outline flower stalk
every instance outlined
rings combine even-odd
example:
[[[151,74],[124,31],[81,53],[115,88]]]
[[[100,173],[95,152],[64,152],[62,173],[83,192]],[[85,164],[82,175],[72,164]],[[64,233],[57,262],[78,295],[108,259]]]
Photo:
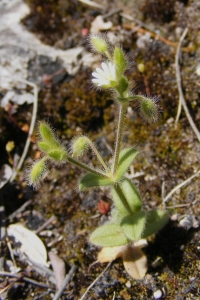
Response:
[[[115,147],[113,159],[113,165],[112,174],[115,175],[117,170],[118,163],[119,157],[119,155],[121,148],[123,133],[124,125],[125,121],[125,117],[127,109],[127,104],[126,102],[124,103],[120,103],[119,106],[119,111],[118,124],[117,128],[116,137]]]

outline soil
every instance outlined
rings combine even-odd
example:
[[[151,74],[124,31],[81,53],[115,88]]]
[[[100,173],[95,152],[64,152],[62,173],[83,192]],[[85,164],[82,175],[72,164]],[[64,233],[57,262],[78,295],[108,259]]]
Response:
[[[136,145],[141,152],[134,163],[134,173],[142,172],[140,176],[133,179],[142,194],[144,210],[149,210],[158,207],[163,207],[162,200],[163,188],[165,195],[199,170],[200,152],[200,144],[187,119],[183,109],[178,124],[175,126],[179,97],[176,80],[175,57],[178,42],[183,31],[187,26],[188,32],[182,44],[180,60],[183,93],[193,120],[199,130],[200,110],[200,86],[199,82],[200,56],[200,5],[198,0],[176,1],[153,0],[131,1],[97,1],[104,5],[104,9],[94,8],[75,0],[71,1],[59,0],[26,0],[31,12],[21,21],[26,29],[33,33],[44,43],[56,49],[67,50],[77,47],[83,47],[85,53],[89,52],[86,32],[90,31],[91,23],[97,15],[105,15],[117,8],[122,10],[108,17],[104,21],[112,21],[113,25],[107,32],[108,39],[114,44],[120,43],[128,55],[130,63],[130,70],[127,75],[135,84],[135,93],[155,95],[159,97],[162,110],[159,122],[155,124],[148,124],[142,119],[133,105],[128,112],[126,122],[124,145]],[[80,299],[87,288],[107,266],[98,264],[91,266],[96,260],[99,249],[89,243],[88,237],[95,227],[101,224],[109,218],[109,211],[106,216],[98,210],[98,203],[102,199],[112,205],[111,197],[108,190],[96,190],[86,193],[78,192],[77,186],[83,172],[71,165],[55,166],[37,191],[29,186],[24,178],[27,167],[35,157],[37,149],[36,143],[32,143],[22,169],[13,182],[8,182],[0,191],[0,206],[5,208],[6,227],[13,223],[19,222],[36,231],[50,216],[55,216],[55,220],[44,229],[51,232],[51,236],[40,236],[46,246],[47,252],[54,251],[64,260],[67,272],[74,263],[77,268],[61,299]],[[159,232],[148,240],[148,245],[144,251],[148,258],[148,272],[143,280],[134,280],[125,271],[121,260],[116,260],[88,293],[85,299],[116,299],[120,300],[157,299],[200,299],[200,262],[200,233],[198,224],[200,220],[199,177],[197,176],[186,185],[176,191],[165,204],[171,217],[167,225]],[[95,142],[103,157],[111,157],[110,148],[114,145],[117,108],[109,93],[93,89],[91,82],[92,62],[90,66],[78,63],[78,72],[71,74],[66,71],[60,60],[54,61],[46,56],[40,55],[29,60],[27,67],[27,79],[34,80],[40,86],[37,120],[48,120],[68,148],[74,135],[85,134]],[[0,108],[1,125],[0,146],[1,151],[0,165],[13,163],[12,158],[22,153],[28,135],[22,130],[23,124],[29,124],[32,106],[26,103],[17,107],[17,112],[11,116],[4,108]],[[22,281],[10,289],[7,295],[8,299],[53,299],[55,289],[45,289]],[[1,243],[1,255],[6,261],[11,259],[6,238]],[[32,279],[41,282],[50,283],[32,268],[29,274]],[[182,226],[180,220],[189,215],[196,220],[187,228]],[[16,257],[16,265],[27,274],[27,263]],[[11,218],[8,217],[28,200],[31,200],[24,210]],[[82,159],[87,163],[96,165],[95,157],[91,153]],[[5,148],[8,141],[14,141],[15,147],[9,156]],[[121,12],[133,17],[133,22],[122,17]],[[100,62],[99,56],[95,54],[95,64]],[[1,96],[5,96],[6,90],[1,89]],[[162,294],[156,299],[158,289]],[[0,284],[6,279],[0,276]],[[35,74],[41,77],[39,81]],[[36,129],[33,137],[37,136]],[[158,34],[153,36],[149,32]]]

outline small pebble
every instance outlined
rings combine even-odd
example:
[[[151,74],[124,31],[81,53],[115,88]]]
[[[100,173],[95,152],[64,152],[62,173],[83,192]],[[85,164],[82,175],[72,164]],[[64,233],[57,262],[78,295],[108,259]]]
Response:
[[[198,64],[198,66],[196,68],[196,73],[199,77],[200,75],[200,64]]]
[[[126,282],[126,287],[129,288],[131,287],[131,282],[129,281]]]
[[[156,290],[158,291],[155,291],[153,295],[154,295],[154,299],[160,299],[162,296],[162,291],[160,290]]]

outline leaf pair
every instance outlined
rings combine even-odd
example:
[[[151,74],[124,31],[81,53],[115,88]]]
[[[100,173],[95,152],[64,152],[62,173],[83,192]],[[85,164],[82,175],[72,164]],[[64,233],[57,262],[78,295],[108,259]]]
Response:
[[[145,238],[161,229],[166,223],[168,219],[168,215],[165,211],[161,210],[153,210],[146,213],[142,211],[137,212],[133,215],[129,215],[124,217],[119,224],[112,222],[101,226],[94,231],[90,237],[90,241],[94,244],[98,246],[109,247],[119,246],[127,244],[131,241],[136,241],[140,239]]]
[[[81,180],[79,184],[79,190],[82,191],[88,190],[90,188],[113,185],[121,180],[124,175],[125,174],[135,158],[137,156],[138,152],[136,149],[132,148],[128,148],[124,149],[120,152],[118,166],[117,171],[114,177],[112,176],[109,177],[109,175],[106,177],[98,175],[91,173],[87,173]]]
[[[52,129],[47,123],[43,122],[41,122],[39,126],[39,132],[41,136],[42,140],[40,141],[38,141],[38,146],[41,151],[48,154],[49,158],[55,161],[60,162],[64,161],[66,159],[67,155],[65,149],[64,150],[60,143],[57,139]]]
[[[143,239],[143,240],[123,246],[111,247],[105,247],[99,252],[98,257],[98,261],[101,263],[110,262],[120,257],[123,259],[123,263],[126,270],[131,277],[135,279],[142,279],[145,275],[147,271],[147,258],[144,254],[142,250],[146,245],[147,247],[147,241]]]

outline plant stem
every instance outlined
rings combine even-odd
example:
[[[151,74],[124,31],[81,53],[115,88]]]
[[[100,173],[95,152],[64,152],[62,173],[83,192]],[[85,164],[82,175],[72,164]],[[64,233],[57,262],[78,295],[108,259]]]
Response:
[[[141,95],[134,95],[130,97],[128,97],[129,101],[138,100],[144,101],[142,100],[146,99],[146,97]]]
[[[95,169],[90,167],[84,163],[81,162],[75,159],[68,155],[67,156],[66,160],[71,163],[77,166],[82,169],[84,169],[84,170],[100,176],[102,177],[109,178],[106,174],[100,171],[95,170]]]
[[[102,157],[95,146],[89,138],[85,138],[87,139],[87,142],[93,151],[96,155],[99,161],[104,168],[106,172],[110,173],[110,171],[107,166]]]
[[[125,116],[127,108],[127,103],[120,103],[118,124],[116,136],[116,141],[114,155],[113,159],[114,159],[113,166],[113,170],[112,172],[114,176],[117,170],[119,155],[121,149],[122,135],[124,126]]]
[[[107,51],[105,51],[105,53],[109,60],[112,62],[112,58],[109,52]]]

